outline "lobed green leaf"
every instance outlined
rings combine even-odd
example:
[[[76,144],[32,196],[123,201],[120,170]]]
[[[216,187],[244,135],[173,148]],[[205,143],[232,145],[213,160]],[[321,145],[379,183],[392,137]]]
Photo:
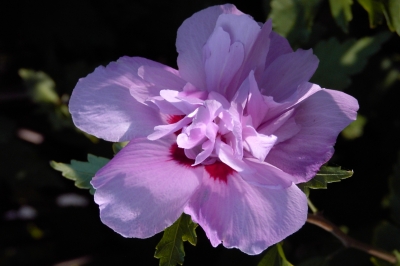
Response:
[[[339,182],[343,179],[349,178],[353,175],[353,171],[342,170],[340,166],[322,166],[316,176],[307,182],[300,184],[299,185],[299,186],[304,192],[308,197],[309,193],[309,189],[327,189],[327,185],[328,183]]]
[[[343,179],[349,178],[353,175],[353,171],[343,170],[342,170],[340,166],[322,166],[318,172],[315,177],[306,183],[309,188],[316,189],[326,189],[328,183],[339,182]]]
[[[75,181],[75,186],[79,188],[88,189],[91,194],[94,194],[95,190],[90,183],[91,180],[98,170],[108,163],[109,159],[88,154],[88,161],[86,162],[71,160],[71,164],[60,163],[53,161],[50,162],[51,167],[58,171],[60,171],[65,178]]]
[[[195,231],[197,224],[192,221],[190,216],[183,213],[180,218],[176,221],[169,227],[164,230],[164,233],[162,238],[156,247],[156,251],[154,256],[160,260],[159,265],[162,266],[174,266],[178,264],[183,265],[185,253],[184,249],[183,242],[187,241],[195,246],[197,243],[197,236]]]

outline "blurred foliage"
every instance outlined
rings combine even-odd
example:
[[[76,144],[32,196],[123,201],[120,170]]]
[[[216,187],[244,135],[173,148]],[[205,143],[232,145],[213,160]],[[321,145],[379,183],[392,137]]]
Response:
[[[400,1],[396,0],[358,0],[361,6],[368,12],[370,27],[373,28],[380,24],[382,24],[385,18],[389,28],[392,32],[396,31],[399,36],[400,34]]]
[[[178,264],[182,265],[184,261],[185,251],[184,252],[183,242],[187,241],[191,244],[195,246],[197,243],[197,236],[195,230],[198,225],[192,221],[190,216],[183,213],[178,220],[174,222],[171,226],[165,229],[162,238],[156,247],[156,251],[154,256],[160,260],[159,265],[162,266],[174,266]]]
[[[398,263],[395,265],[400,265],[400,253],[397,251],[400,251],[400,154],[399,152],[397,162],[393,168],[393,172],[389,179],[389,207],[391,211],[391,215],[394,223],[386,221],[382,221],[375,229],[374,233],[373,244],[388,251],[393,252],[398,258]],[[384,266],[391,265],[386,262],[375,258],[374,258],[373,257],[372,262],[377,266]]]
[[[353,0],[329,0],[330,7],[332,16],[333,16],[338,26],[346,33],[348,33],[348,24],[352,19],[353,18],[352,14],[351,7],[353,3]]]
[[[367,118],[360,114],[357,114],[357,119],[354,121],[342,131],[342,136],[347,139],[350,140],[352,140],[361,137],[363,134],[364,128],[367,122]]]
[[[358,40],[349,39],[342,43],[333,37],[326,41],[321,41],[315,46],[314,51],[320,61],[320,63],[311,81],[318,84],[322,87],[340,90],[343,90],[351,84],[350,76],[361,72],[367,64],[369,57],[379,51],[382,44],[388,40],[391,34],[387,32],[383,32],[372,37],[365,37]]]
[[[309,37],[314,23],[314,19],[317,14],[322,1],[320,0],[268,0],[266,5],[270,5],[269,11],[269,16],[273,21],[274,30],[288,39],[291,44],[295,46],[307,43]],[[396,0],[356,0],[368,13],[371,28],[375,28],[377,25],[382,24],[385,18],[390,30],[400,35],[400,1]],[[336,23],[344,33],[349,33],[348,28],[349,23],[353,18],[353,14],[352,10],[353,0],[329,0],[330,12]]]
[[[19,75],[24,81],[31,99],[41,108],[41,112],[47,115],[50,122],[54,129],[59,130],[66,127],[75,128],[72,122],[71,117],[66,104],[65,103],[67,99],[62,100],[59,96],[55,89],[55,82],[51,79],[49,75],[41,71],[36,71],[28,69],[19,69]]]
[[[315,15],[321,0],[272,0],[270,4],[271,6],[271,11],[269,17],[272,21],[274,31],[287,38],[293,46],[297,47],[297,45],[306,43],[310,35]]]
[[[400,250],[400,228],[397,227],[390,223],[386,222],[382,222],[376,227],[375,231],[374,240],[373,240],[375,245],[388,251]]]
[[[19,72],[20,77],[24,80],[28,89],[28,93],[30,94],[32,100],[36,103],[49,103],[54,105],[58,105],[60,103],[60,99],[58,95],[55,90],[55,84],[53,80],[45,73],[41,71],[37,71],[26,69],[20,69]]]

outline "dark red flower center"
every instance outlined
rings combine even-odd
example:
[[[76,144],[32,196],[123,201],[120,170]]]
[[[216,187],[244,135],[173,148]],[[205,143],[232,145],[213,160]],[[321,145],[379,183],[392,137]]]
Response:
[[[178,147],[176,143],[175,143],[171,145],[170,149],[170,153],[172,160],[176,161],[179,164],[186,167],[198,167],[203,166],[205,170],[210,176],[212,179],[227,183],[228,177],[230,175],[235,171],[232,168],[220,161],[216,161],[215,163],[208,165],[202,165],[192,166],[193,163],[194,165],[194,160],[187,157],[184,152],[184,149]]]
[[[220,161],[216,161],[215,163],[208,165],[206,165],[204,166],[206,171],[207,171],[211,178],[227,183],[227,179],[229,175],[231,175],[234,171],[232,168],[225,164]]]
[[[184,152],[184,149],[178,147],[176,143],[175,143],[171,145],[170,149],[170,153],[173,160],[177,162],[181,165],[188,167],[192,167],[192,163],[193,165],[195,161],[187,157]],[[197,167],[196,165],[195,167]]]
[[[170,115],[166,118],[166,122],[170,124],[173,124],[178,122],[186,116],[184,115]],[[179,130],[173,133],[176,135],[179,135],[182,131],[182,129]]]

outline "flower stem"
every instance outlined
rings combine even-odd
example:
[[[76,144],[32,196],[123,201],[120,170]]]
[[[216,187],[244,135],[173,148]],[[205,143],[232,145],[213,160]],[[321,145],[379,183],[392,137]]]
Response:
[[[397,262],[396,257],[392,254],[383,250],[374,247],[358,241],[350,237],[341,231],[340,228],[335,225],[329,221],[319,214],[313,213],[314,214],[309,213],[307,218],[307,222],[315,225],[331,233],[342,242],[343,245],[348,248],[354,248],[365,252],[371,255],[394,264]]]
[[[318,213],[318,209],[316,207],[311,201],[308,197],[307,201],[308,199],[308,205],[309,207],[313,214],[314,212],[314,214]]]

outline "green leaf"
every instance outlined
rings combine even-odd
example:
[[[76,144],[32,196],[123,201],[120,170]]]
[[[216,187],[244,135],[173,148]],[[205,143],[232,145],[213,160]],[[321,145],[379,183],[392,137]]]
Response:
[[[307,191],[309,189],[307,188],[316,189],[327,189],[327,184],[329,183],[338,182],[342,180],[350,177],[353,175],[353,171],[342,170],[340,166],[322,166],[319,171],[314,178],[309,181],[300,185],[302,189]]]
[[[269,17],[272,19],[274,31],[287,38],[293,47],[297,47],[301,44],[305,43],[309,38],[315,15],[316,15],[321,0],[272,0],[270,4],[271,6],[271,11]]]
[[[60,163],[53,161],[50,162],[51,167],[58,171],[62,172],[62,175],[68,179],[75,181],[75,185],[79,188],[85,189],[89,189],[90,193],[94,194],[95,190],[90,183],[91,180],[98,170],[108,163],[109,159],[88,154],[88,162],[84,162],[73,160],[71,160],[71,164]]]
[[[289,262],[288,262],[285,256],[281,243],[277,243],[277,244],[273,246],[269,249],[268,250],[264,256],[258,264],[258,266],[294,266]]]
[[[185,255],[183,243],[185,241],[190,241],[188,242],[195,246],[197,243],[197,236],[195,231],[197,224],[192,221],[190,215],[182,214],[180,218],[176,221],[169,227],[164,230],[164,233],[162,238],[156,247],[156,251],[154,256],[160,260],[159,265],[162,266],[174,266],[178,264],[182,265],[184,261],[184,257]]]
[[[360,4],[367,12],[369,17],[370,27],[374,28],[378,25],[383,23],[384,19],[386,19],[387,24],[390,30],[394,32],[395,31],[400,36],[400,1],[396,0],[357,0]]]
[[[341,43],[334,37],[326,41],[319,42],[314,49],[314,52],[320,61],[318,68],[311,80],[311,82],[321,85],[322,87],[342,90],[348,87],[351,83],[350,76],[361,72],[366,65],[370,56],[376,53],[384,42],[388,40],[391,35],[389,32],[383,32],[372,37],[365,37],[358,40],[350,39],[342,43]]]
[[[60,98],[58,94],[55,89],[55,82],[45,73],[41,71],[36,71],[28,69],[20,69],[18,73],[23,80],[27,88],[28,94],[32,100],[34,102],[39,106],[38,111],[47,115],[50,123],[54,130],[59,130],[65,128],[69,128],[74,127],[71,116],[65,103],[68,101],[68,96],[64,95]]]
[[[389,0],[387,1],[386,1],[384,13],[388,26],[391,31],[395,31],[400,37],[400,1],[398,0]]]
[[[352,20],[352,16],[351,5],[353,4],[353,0],[329,0],[331,12],[332,16],[334,17],[337,24],[343,31],[347,33],[348,31],[348,22]]]
[[[368,13],[370,25],[371,28],[375,28],[378,24],[382,24],[382,23],[384,19],[383,11],[384,7],[382,1],[378,0],[358,0],[359,3]]]
[[[278,251],[276,245],[275,245],[268,249],[266,253],[258,264],[257,266],[279,266],[279,260]]]

